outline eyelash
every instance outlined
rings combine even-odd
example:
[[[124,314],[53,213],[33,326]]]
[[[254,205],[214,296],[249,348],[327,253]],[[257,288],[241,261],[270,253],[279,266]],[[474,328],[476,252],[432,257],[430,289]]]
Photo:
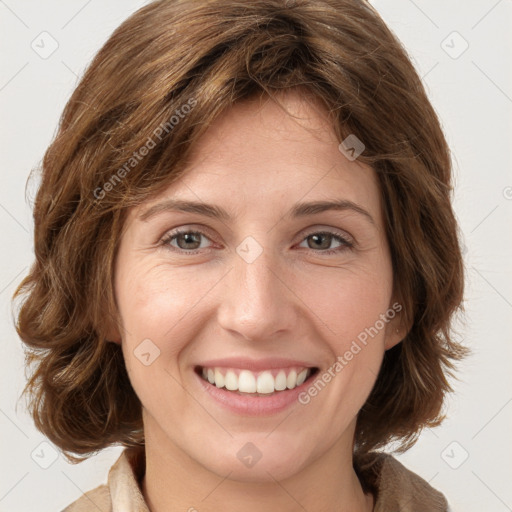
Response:
[[[194,255],[200,252],[203,249],[186,250],[171,246],[171,241],[184,234],[202,235],[209,240],[208,236],[203,232],[194,230],[181,228],[182,229],[177,229],[167,234],[162,238],[161,243],[164,247],[172,251],[189,255]],[[331,236],[342,244],[340,247],[334,249],[322,250],[309,249],[309,250],[323,254],[331,255],[332,254],[338,254],[348,249],[352,249],[355,245],[340,233],[335,231],[315,231],[306,235],[301,241],[301,243],[312,235],[324,235]]]

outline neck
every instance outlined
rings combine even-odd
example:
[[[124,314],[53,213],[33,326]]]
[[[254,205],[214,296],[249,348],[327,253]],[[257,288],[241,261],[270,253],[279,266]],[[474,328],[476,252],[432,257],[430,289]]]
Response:
[[[214,512],[221,510],[225,512],[237,512],[242,509],[246,512],[259,512],[263,510],[270,512],[301,512],[305,510],[323,512],[369,512],[373,510],[373,497],[364,493],[352,465],[352,443],[340,441],[331,449],[300,471],[288,478],[278,481],[269,475],[268,481],[255,482],[238,481],[211,471],[189,456],[168,438],[164,432],[154,426],[145,425],[146,439],[146,470],[142,483],[142,492],[151,512],[187,511]]]

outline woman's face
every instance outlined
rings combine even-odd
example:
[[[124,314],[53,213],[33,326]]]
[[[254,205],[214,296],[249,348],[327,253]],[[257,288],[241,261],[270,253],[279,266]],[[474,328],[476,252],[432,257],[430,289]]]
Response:
[[[304,101],[294,92],[283,97],[284,106],[301,120],[292,119],[272,101],[251,100],[239,104],[217,120],[196,145],[186,174],[157,198],[130,210],[121,239],[115,270],[115,294],[122,322],[122,333],[118,333],[131,383],[142,403],[146,441],[165,453],[198,463],[202,468],[237,480],[281,480],[309,467],[316,459],[351,453],[356,416],[374,385],[385,349],[398,342],[392,297],[392,269],[382,216],[377,178],[373,170],[343,155],[321,107]],[[341,207],[327,209],[304,205],[329,201],[341,203]],[[173,208],[169,201],[200,203],[200,207]]]

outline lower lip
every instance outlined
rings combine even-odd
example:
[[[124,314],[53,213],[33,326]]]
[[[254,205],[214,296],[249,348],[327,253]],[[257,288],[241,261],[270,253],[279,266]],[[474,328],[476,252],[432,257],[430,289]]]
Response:
[[[202,387],[215,401],[225,408],[240,415],[257,416],[266,416],[276,414],[286,409],[294,403],[299,404],[298,399],[299,394],[309,387],[312,380],[311,376],[302,384],[293,389],[276,392],[267,396],[259,396],[241,395],[236,392],[229,391],[224,388],[219,388],[200,377],[195,371],[194,373]]]

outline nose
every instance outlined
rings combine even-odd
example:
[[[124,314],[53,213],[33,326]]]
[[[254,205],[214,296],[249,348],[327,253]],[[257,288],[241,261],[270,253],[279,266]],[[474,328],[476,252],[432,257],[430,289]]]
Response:
[[[270,250],[265,250],[252,262],[247,261],[235,253],[233,260],[233,266],[223,283],[221,301],[218,311],[218,322],[222,328],[248,340],[257,341],[269,341],[279,335],[298,327],[300,300],[293,292],[295,283],[290,282],[289,273],[285,272],[277,256],[272,254]]]

